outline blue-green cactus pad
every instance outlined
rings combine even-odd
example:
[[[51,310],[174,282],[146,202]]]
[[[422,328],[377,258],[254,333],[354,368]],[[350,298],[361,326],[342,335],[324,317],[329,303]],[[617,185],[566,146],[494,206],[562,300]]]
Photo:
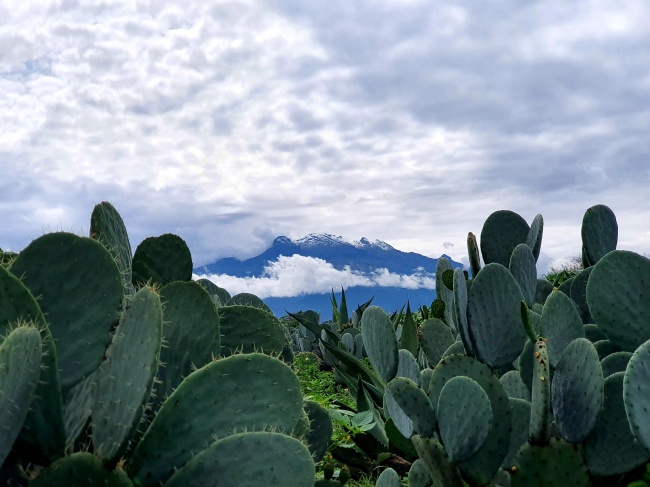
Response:
[[[549,435],[550,399],[551,380],[550,367],[547,348],[543,339],[540,339],[535,342],[533,350],[533,371],[531,395],[531,418],[529,428],[529,432],[531,443],[545,445],[548,441]]]
[[[63,397],[63,417],[65,429],[65,449],[72,452],[76,440],[88,424],[88,420],[91,415],[93,406],[95,402],[97,381],[96,376],[97,370],[95,372],[67,391]]]
[[[609,340],[623,351],[634,352],[650,335],[650,288],[647,284],[647,277],[650,273],[650,259],[633,252],[615,250],[603,257],[593,268],[587,286],[587,301],[595,323],[607,336]]]
[[[390,318],[379,306],[370,306],[364,312],[361,319],[361,328],[364,342],[364,346],[369,359],[374,369],[383,382],[387,383],[396,375],[398,367],[398,344]]]
[[[109,202],[101,202],[95,206],[91,215],[90,228],[90,237],[101,242],[114,257],[121,273],[125,292],[128,296],[132,296],[134,292],[132,281],[132,250],[125,225],[120,215],[114,207]]]
[[[534,364],[533,359],[535,343],[528,340],[525,345],[517,361],[518,365],[518,370],[522,381],[532,394],[533,376],[533,368]]]
[[[454,318],[457,325],[459,335],[464,348],[462,353],[474,356],[474,349],[471,340],[467,315],[468,291],[468,287],[466,283],[471,281],[465,281],[464,275],[461,268],[454,269],[454,295],[452,305]]]
[[[429,398],[423,390],[418,387],[416,383],[409,379],[401,377],[396,377],[387,384],[386,388],[404,413],[411,419],[415,431],[419,436],[432,437],[436,427],[436,412]]]
[[[434,370],[431,380],[429,395],[432,404],[438,404],[442,389],[447,382],[455,377],[466,376],[477,382],[487,394],[491,404],[493,417],[493,426],[492,431],[485,443],[471,458],[460,463],[459,467],[463,473],[464,478],[478,484],[484,484],[489,482],[499,468],[503,459],[507,453],[511,434],[511,413],[508,396],[497,378],[487,366],[476,359],[463,355],[452,355],[442,360]],[[484,273],[485,267],[479,274]]]
[[[548,295],[550,295],[553,290],[553,284],[545,279],[538,279],[537,281],[535,297],[535,303],[543,305],[547,299]]]
[[[194,457],[168,480],[164,487],[314,487],[315,467],[308,449],[299,441],[294,438],[277,433],[267,432],[253,432],[233,435],[215,442]]]
[[[508,269],[497,263],[493,263],[485,266],[474,280],[469,295],[467,313],[471,341],[474,347],[477,358],[494,369],[511,363],[518,357],[526,341],[527,336],[521,321],[520,308],[523,297],[518,284]]]
[[[280,321],[272,314],[262,309],[243,305],[231,305],[219,307],[221,339],[221,355],[227,356],[239,351],[246,353],[257,351],[272,355],[278,354],[282,351],[286,338]]]
[[[124,312],[117,328],[105,360],[94,374],[97,381],[96,398],[93,408],[91,424],[94,451],[100,458],[110,461],[118,460],[123,453],[142,416],[143,407],[149,399],[158,367],[158,360],[161,355],[162,323],[162,306],[158,294],[149,287],[142,287],[135,295]]]
[[[560,439],[552,438],[547,446],[534,446],[528,443],[524,444],[514,459],[513,465],[510,469],[512,487],[587,487],[590,483],[590,478],[579,450],[574,446]]]
[[[411,466],[408,473],[408,487],[432,487],[432,479],[423,460],[417,459]]]
[[[615,352],[603,358],[600,362],[603,373],[603,377],[606,378],[615,373],[620,372],[625,372],[628,364],[630,360],[633,355],[631,352]]]
[[[530,308],[535,301],[537,285],[537,277],[536,260],[530,247],[525,244],[520,244],[515,247],[512,253],[509,263],[509,270],[519,285],[525,301]]]
[[[31,242],[19,255],[12,265],[11,272],[21,279],[33,295],[39,297],[39,304],[48,322],[56,347],[61,386],[63,390],[70,388],[95,370],[101,362],[105,351],[111,341],[111,332],[118,323],[123,297],[123,288],[121,275],[112,255],[98,241],[62,232],[47,234]]]
[[[596,264],[599,260],[609,252],[616,249],[618,237],[618,227],[615,215],[611,209],[604,205],[596,205],[587,209],[583,218],[581,232],[583,246],[583,250],[588,261],[592,265]]]
[[[512,466],[514,458],[523,445],[528,442],[529,436],[529,428],[531,413],[531,406],[530,402],[522,399],[509,398],[510,406],[512,414],[512,428],[508,452],[501,464],[501,468],[508,469]]]
[[[505,373],[499,379],[503,386],[509,398],[516,398],[530,401],[531,397],[531,392],[522,380],[519,371],[513,370]]]
[[[452,264],[446,257],[439,257],[436,268],[436,288],[437,298],[442,300],[445,304],[444,313],[444,320],[452,329],[456,333],[456,325],[453,320],[452,308],[453,296],[453,291],[446,286],[443,281],[443,276],[444,272],[449,270],[454,271]]]
[[[598,328],[598,326],[592,323],[584,324],[585,338],[589,339],[593,343],[603,340],[607,340],[607,336]]]
[[[569,343],[578,338],[584,338],[584,330],[582,320],[577,307],[569,297],[561,292],[555,291],[549,295],[545,303],[540,322],[542,334],[547,340],[548,352],[552,367],[556,366]]]
[[[586,291],[589,278],[594,267],[590,267],[585,269],[575,276],[570,289],[570,297],[578,307],[583,323],[593,323],[593,319],[590,312],[587,302]]]
[[[553,413],[558,431],[563,438],[571,443],[577,444],[583,441],[594,427],[604,402],[604,382],[603,373],[597,352],[591,342],[585,338],[578,338],[568,345],[554,372],[551,392]]]
[[[537,214],[531,223],[529,232],[526,239],[526,245],[530,247],[532,251],[535,261],[537,261],[540,255],[543,232],[544,222],[542,214]]]
[[[0,345],[0,429],[2,433],[0,437],[0,466],[2,465],[11,450],[12,446],[22,427],[33,399],[40,373],[42,348],[42,344],[39,331],[33,326],[19,326],[9,333]]]
[[[593,474],[605,476],[625,473],[645,463],[650,457],[642,445],[635,438],[631,431],[626,413],[624,401],[624,371],[612,375],[604,381],[605,389],[604,393],[605,397],[604,405],[595,427],[584,443],[584,455],[587,466]]]
[[[16,445],[17,449],[46,464],[51,462],[63,455],[65,444],[65,433],[61,399],[61,389],[59,379],[57,354],[52,335],[37,302],[22,282],[0,265],[0,336],[8,335],[8,328],[21,321],[34,323],[40,332],[43,352],[39,378],[34,400],[30,407]],[[39,452],[39,458],[35,458],[34,452]]]
[[[480,236],[480,242],[481,252],[485,264],[494,263],[498,263],[506,267],[508,266],[512,252],[518,244],[525,243],[528,239],[530,228],[526,221],[518,214],[509,210],[500,210],[491,214],[484,223]]]
[[[409,379],[416,383],[419,386],[421,386],[421,382],[420,369],[416,359],[408,350],[400,349],[399,352],[399,356],[398,369],[396,377],[404,377]]]
[[[650,402],[650,341],[647,341],[635,351],[627,366],[625,373],[623,391],[625,408],[628,421],[632,432],[638,441],[650,452],[650,413],[648,409]]]
[[[462,342],[460,341],[456,341],[445,351],[441,359],[441,360],[451,355],[460,354],[465,354],[465,348]]]
[[[249,306],[262,309],[267,312],[273,314],[271,309],[262,299],[255,295],[250,293],[240,293],[235,295],[229,300],[224,304],[228,306],[236,305],[240,305]]]
[[[179,236],[172,234],[164,234],[159,236],[147,238],[138,245],[132,260],[132,283],[137,286],[150,282],[156,285],[164,286],[175,281],[191,281],[193,264],[190,251],[185,241]]]
[[[437,408],[440,435],[451,462],[456,464],[471,457],[482,447],[491,430],[493,419],[491,404],[487,394],[477,382],[468,377],[459,376],[451,379],[444,385],[440,393]]]
[[[230,294],[225,289],[221,288],[211,281],[205,278],[202,278],[195,281],[199,284],[206,290],[211,297],[216,306],[220,306],[225,305],[231,298]]]
[[[411,439],[419,456],[430,475],[433,486],[456,487],[463,487],[464,484],[459,471],[457,467],[450,462],[447,454],[444,448],[439,442],[432,438],[424,438],[416,435]]]
[[[377,480],[375,487],[400,487],[400,479],[396,471],[391,468],[386,468],[380,475]]]
[[[601,360],[610,355],[617,352],[621,351],[619,347],[609,340],[600,340],[593,343],[596,350]]]
[[[39,473],[37,477],[29,483],[30,487],[62,487],[83,486],[94,487],[98,486],[107,487],[133,487],[133,483],[122,469],[108,470],[97,456],[87,452],[78,452],[58,460]]]
[[[429,366],[433,368],[440,360],[445,351],[455,342],[455,340],[451,330],[447,325],[437,318],[431,318],[423,321],[421,325],[421,332],[420,345],[426,355]]]
[[[302,397],[299,380],[293,371],[279,360],[263,354],[236,355],[211,363],[189,375],[165,402],[134,451],[131,464],[131,474],[136,475],[147,485],[157,485],[168,478],[194,455],[215,439],[243,430],[253,431],[271,428],[288,432],[294,429],[302,413]]]
[[[331,418],[327,410],[318,403],[314,401],[309,400],[304,402],[303,408],[307,415],[309,423],[308,444],[309,449],[315,462],[319,462],[323,457],[329,445],[333,431],[333,426]]]

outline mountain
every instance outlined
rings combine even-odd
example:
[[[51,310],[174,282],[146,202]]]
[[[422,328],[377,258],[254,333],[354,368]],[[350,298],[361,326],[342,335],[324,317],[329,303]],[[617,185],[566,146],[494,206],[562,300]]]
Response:
[[[265,287],[265,292],[258,293],[249,288],[245,291],[259,294],[277,315],[284,315],[286,310],[293,312],[300,310],[315,309],[327,320],[331,311],[329,297],[331,288],[340,292],[342,275],[353,275],[357,280],[362,279],[366,285],[353,285],[345,288],[349,311],[374,296],[373,303],[390,312],[400,308],[409,300],[414,309],[421,304],[429,304],[436,298],[433,286],[438,259],[428,257],[412,252],[403,252],[380,240],[372,241],[366,238],[351,242],[330,234],[311,234],[295,241],[285,236],[278,236],[269,248],[259,255],[245,260],[233,258],[222,258],[211,264],[194,269],[194,273],[202,277],[212,277],[216,284],[226,288],[233,294],[239,291],[222,284],[223,276],[231,276],[245,280],[275,279],[274,283],[279,291],[274,294]],[[287,286],[278,281],[286,276],[268,275],[283,257],[296,259],[296,256],[314,259],[315,264],[305,271],[314,273],[325,266],[340,272],[329,272],[325,275],[334,282],[323,284],[323,278],[317,279],[319,288],[294,292],[295,296],[286,296]],[[443,254],[456,268],[463,265]],[[294,276],[305,280],[305,276]]]

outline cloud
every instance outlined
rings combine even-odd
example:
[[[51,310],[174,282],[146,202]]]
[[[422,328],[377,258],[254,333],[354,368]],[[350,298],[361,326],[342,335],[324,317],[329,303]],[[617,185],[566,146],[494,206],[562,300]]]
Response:
[[[600,202],[609,205],[619,218],[620,248],[650,252],[650,221],[646,189],[649,185],[650,69],[648,63],[650,5],[633,0],[594,2],[453,2],[396,1],[318,2],[238,0],[213,4],[197,2],[91,3],[63,1],[44,8],[41,2],[27,1],[0,8],[0,42],[5,48],[0,59],[0,210],[4,216],[0,247],[19,249],[48,228],[86,230],[93,204],[108,199],[121,211],[135,247],[143,238],[172,231],[188,241],[196,267],[226,256],[249,257],[263,251],[277,235],[299,236],[327,232],[353,240],[363,235],[388,242],[397,248],[436,257],[445,252],[459,262],[464,256],[467,231],[479,234],[484,221],[492,211],[511,208],[530,222],[538,212],[546,218],[543,251],[553,260],[580,252],[580,225],[585,209]]]
[[[207,278],[219,286],[226,289],[233,295],[244,292],[255,294],[261,298],[274,297],[286,297],[317,293],[329,293],[333,287],[373,286],[394,287],[413,289],[422,288],[435,289],[435,277],[424,273],[418,273],[411,275],[394,274],[385,269],[377,269],[370,274],[366,275],[352,270],[347,266],[342,270],[335,269],[331,264],[322,259],[297,255],[291,256],[281,256],[266,267],[261,277],[247,277],[243,278],[222,274],[208,274],[194,275],[193,279]]]

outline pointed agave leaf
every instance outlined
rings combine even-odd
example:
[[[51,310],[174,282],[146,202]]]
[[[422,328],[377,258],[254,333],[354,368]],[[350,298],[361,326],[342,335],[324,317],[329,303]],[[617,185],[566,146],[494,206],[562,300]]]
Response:
[[[410,302],[407,302],[407,310],[403,325],[402,332],[400,339],[400,348],[407,350],[414,356],[417,354],[418,346],[417,329],[410,307]]]

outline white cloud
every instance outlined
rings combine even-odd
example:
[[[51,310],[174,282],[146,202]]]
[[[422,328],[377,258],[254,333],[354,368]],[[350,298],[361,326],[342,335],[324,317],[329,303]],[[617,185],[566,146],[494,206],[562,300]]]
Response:
[[[316,293],[326,293],[331,291],[332,287],[375,286],[398,287],[412,289],[420,288],[435,289],[435,277],[420,273],[409,275],[394,274],[385,269],[376,269],[373,273],[366,275],[353,271],[348,267],[339,271],[323,259],[296,255],[290,256],[280,256],[277,261],[269,263],[261,277],[246,277],[242,278],[223,274],[209,274],[193,275],[194,279],[207,278],[219,286],[229,291],[231,295],[246,292],[254,294],[261,298],[274,297],[285,297]]]

